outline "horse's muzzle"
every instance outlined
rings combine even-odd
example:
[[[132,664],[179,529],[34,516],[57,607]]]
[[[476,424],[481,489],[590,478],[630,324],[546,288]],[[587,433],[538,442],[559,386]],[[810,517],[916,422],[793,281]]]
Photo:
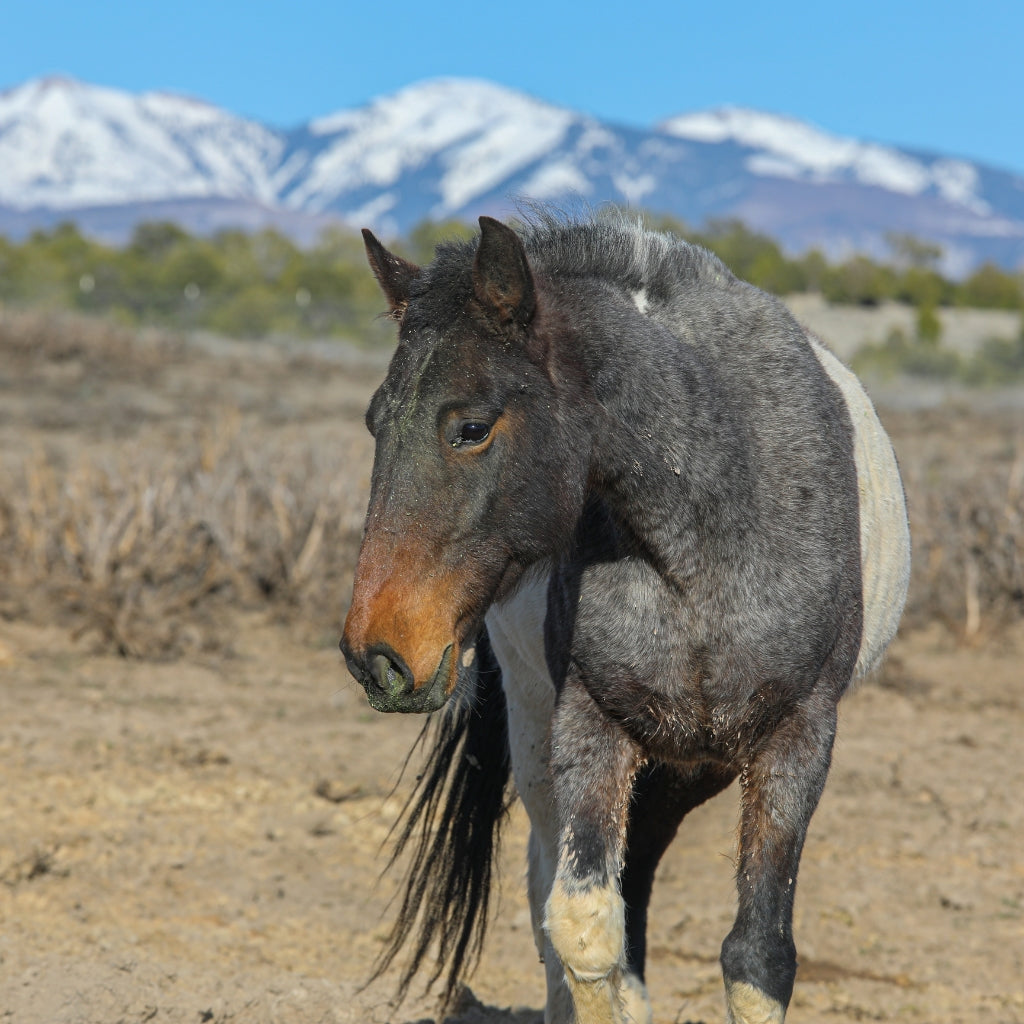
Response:
[[[435,672],[427,683],[417,688],[412,673],[398,654],[385,644],[376,644],[360,656],[350,649],[343,638],[340,645],[349,671],[365,690],[371,707],[381,712],[428,713],[438,710],[445,704],[449,696],[447,684],[452,674],[453,644],[447,647]]]

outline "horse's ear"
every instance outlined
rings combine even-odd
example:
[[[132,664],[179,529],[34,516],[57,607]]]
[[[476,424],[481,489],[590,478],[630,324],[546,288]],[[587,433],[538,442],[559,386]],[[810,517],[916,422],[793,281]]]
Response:
[[[388,251],[369,229],[363,228],[362,233],[369,264],[381,287],[390,306],[390,314],[393,319],[400,320],[408,303],[410,288],[413,281],[421,272],[418,266]]]
[[[525,326],[532,319],[536,306],[534,283],[523,244],[518,235],[509,227],[497,220],[486,216],[480,216],[481,237],[473,271],[474,290],[478,301],[505,323],[514,322]]]

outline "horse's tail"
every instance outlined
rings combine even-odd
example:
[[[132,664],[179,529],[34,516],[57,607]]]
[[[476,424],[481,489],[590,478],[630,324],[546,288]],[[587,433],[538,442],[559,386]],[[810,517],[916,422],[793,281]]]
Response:
[[[475,694],[427,722],[414,749],[431,737],[432,748],[394,830],[399,834],[386,871],[408,850],[411,854],[400,910],[370,979],[375,980],[388,969],[407,942],[411,943],[411,955],[399,978],[398,1000],[404,997],[435,939],[438,957],[425,986],[429,989],[444,973],[444,1000],[452,1001],[464,969],[473,968],[480,957],[485,933],[493,864],[498,850],[501,826],[511,802],[507,715],[499,667],[484,629],[477,644],[478,670]]]

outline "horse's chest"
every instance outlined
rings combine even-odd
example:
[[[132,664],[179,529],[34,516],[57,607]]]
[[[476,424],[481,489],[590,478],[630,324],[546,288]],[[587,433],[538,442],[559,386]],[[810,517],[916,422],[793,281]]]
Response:
[[[565,652],[575,672],[608,717],[622,725],[649,757],[667,762],[736,764],[774,721],[785,716],[787,699],[766,681],[777,677],[778,667],[750,644],[730,636],[716,635],[705,619],[687,615],[685,606],[646,565],[621,563],[589,567],[580,587],[570,586],[564,578],[540,577],[520,588],[515,596],[488,611],[487,624],[493,648],[502,668],[514,768],[520,789],[533,786],[543,776],[556,693],[545,651],[545,632],[556,663]],[[814,681],[797,672],[792,679],[795,686]]]
[[[734,765],[756,741],[763,730],[763,723],[748,713],[755,705],[742,681],[712,680],[691,667],[691,671],[651,678],[641,678],[624,669],[617,677],[613,672],[587,680],[588,688],[598,705],[629,734],[646,756],[655,760],[679,764],[716,763]]]

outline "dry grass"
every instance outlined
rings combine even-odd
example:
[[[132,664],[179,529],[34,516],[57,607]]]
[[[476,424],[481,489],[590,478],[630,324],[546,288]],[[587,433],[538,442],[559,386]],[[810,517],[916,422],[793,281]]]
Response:
[[[61,364],[78,362],[92,375],[104,378],[134,376],[150,380],[169,363],[182,359],[185,349],[183,337],[177,333],[152,329],[136,330],[121,326],[110,320],[57,312],[11,309],[0,304],[0,357],[5,375],[16,373],[32,377]]]
[[[1012,456],[997,465],[975,463],[969,449],[962,452],[959,459],[938,477],[917,465],[903,466],[910,510],[913,545],[913,567],[911,588],[904,623],[912,628],[937,621],[963,640],[971,643],[998,633],[1012,621],[1024,618],[1024,443],[1018,443]]]
[[[313,450],[245,443],[235,431],[209,435],[192,450],[167,455],[159,462],[89,460],[63,469],[45,456],[31,457],[6,474],[0,506],[0,614],[41,620],[56,614],[82,634],[93,634],[103,647],[134,656],[169,657],[186,649],[222,647],[227,639],[221,613],[229,606],[255,607],[269,604],[285,613],[311,613],[324,625],[337,620],[341,610],[345,583],[351,574],[363,516],[362,497],[343,487],[344,472],[339,457],[321,458]]]
[[[339,431],[301,430],[302,403],[281,397],[293,391],[323,400],[323,381],[346,376],[338,365],[263,349],[255,366],[189,346],[183,337],[161,332],[134,332],[97,319],[0,310],[0,617],[63,622],[99,647],[132,656],[164,659],[192,649],[229,648],[229,607],[268,607],[324,630],[336,624],[342,612],[362,524],[367,448],[361,423]],[[327,396],[356,389],[361,404],[365,386],[341,381]]]
[[[0,617],[62,622],[103,649],[146,658],[169,658],[187,650],[230,649],[231,608],[269,608],[317,635],[336,635],[350,585],[365,506],[370,448],[358,416],[378,371],[359,373],[342,361],[281,354],[266,344],[257,359],[228,362],[174,335],[128,331],[105,322],[0,310]],[[990,637],[1024,614],[1024,438],[1017,409],[992,417],[964,408],[887,417],[902,462],[912,518],[914,569],[905,623],[912,628],[936,622],[967,643]],[[248,374],[244,392],[227,391]]]

